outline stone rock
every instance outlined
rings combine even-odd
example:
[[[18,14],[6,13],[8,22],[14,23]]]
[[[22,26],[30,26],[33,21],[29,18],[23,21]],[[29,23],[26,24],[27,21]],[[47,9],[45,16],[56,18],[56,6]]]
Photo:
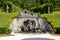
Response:
[[[33,32],[50,32],[51,31],[51,27],[49,23],[48,25],[48,23],[45,19],[40,17],[37,19],[38,16],[36,17],[32,15],[31,16],[31,12],[30,14],[28,13],[23,12],[22,16],[21,13],[17,16],[19,17],[17,19],[16,17],[10,25],[10,29],[13,29],[11,30],[17,33],[22,32],[20,31],[28,32],[32,31]]]

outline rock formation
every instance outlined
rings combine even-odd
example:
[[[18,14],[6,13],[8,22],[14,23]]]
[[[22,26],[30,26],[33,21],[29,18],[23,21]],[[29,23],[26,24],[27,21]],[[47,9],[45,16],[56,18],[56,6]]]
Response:
[[[12,29],[13,32],[19,33],[19,32],[50,32],[51,31],[51,27],[50,24],[48,24],[48,22],[43,18],[40,17],[40,14],[38,14],[38,16],[35,16],[33,13],[32,14],[27,12],[27,11],[24,11],[24,12],[18,14],[18,16],[12,21],[12,23],[10,24],[10,29]],[[33,15],[32,14],[33,14]]]

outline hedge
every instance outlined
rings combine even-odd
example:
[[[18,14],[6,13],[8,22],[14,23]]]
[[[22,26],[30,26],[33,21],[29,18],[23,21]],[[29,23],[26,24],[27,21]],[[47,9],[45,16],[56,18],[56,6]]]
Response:
[[[60,34],[60,28],[56,28],[55,27],[56,31],[55,33]]]
[[[7,28],[0,27],[0,34],[8,34],[12,32],[11,29]]]
[[[16,12],[20,10],[20,8],[12,3],[13,2],[4,2],[1,7],[4,9],[1,11],[6,12],[6,7],[7,5],[11,8],[9,8],[9,12]]]
[[[48,7],[47,9],[48,5],[50,8],[50,12],[54,11],[53,10],[52,4],[44,4],[42,5],[36,6],[30,9],[30,11],[36,12],[47,13],[48,13]]]
[[[12,2],[4,2],[1,7],[4,9],[2,11],[6,12],[6,7],[8,4],[9,8],[9,12],[12,12]]]

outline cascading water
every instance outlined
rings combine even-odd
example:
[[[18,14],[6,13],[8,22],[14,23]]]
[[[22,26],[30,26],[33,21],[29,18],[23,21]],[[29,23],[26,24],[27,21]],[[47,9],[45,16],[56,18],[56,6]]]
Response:
[[[45,19],[40,17],[40,14],[38,18],[38,15],[37,17],[33,15],[29,14],[26,12],[27,13],[23,12],[22,14],[20,13],[17,18],[16,17],[10,25],[10,29],[12,29],[12,31],[18,33],[24,31],[22,32],[50,32],[51,31],[51,27],[49,23],[48,25],[48,23]],[[39,30],[40,30],[41,31],[39,31]]]

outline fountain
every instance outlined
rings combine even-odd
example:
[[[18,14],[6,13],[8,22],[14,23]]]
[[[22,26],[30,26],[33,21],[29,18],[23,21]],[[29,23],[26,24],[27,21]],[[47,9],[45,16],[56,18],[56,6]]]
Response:
[[[23,12],[19,14],[18,13],[18,17],[14,19],[12,23],[10,25],[10,29],[12,29],[12,31],[16,33],[23,32],[45,32],[43,33],[47,32],[50,32],[51,31],[51,27],[49,23],[48,25],[48,21],[47,23],[46,19],[40,17],[40,13],[39,11],[38,16],[35,16],[30,13],[29,13],[26,11]]]

